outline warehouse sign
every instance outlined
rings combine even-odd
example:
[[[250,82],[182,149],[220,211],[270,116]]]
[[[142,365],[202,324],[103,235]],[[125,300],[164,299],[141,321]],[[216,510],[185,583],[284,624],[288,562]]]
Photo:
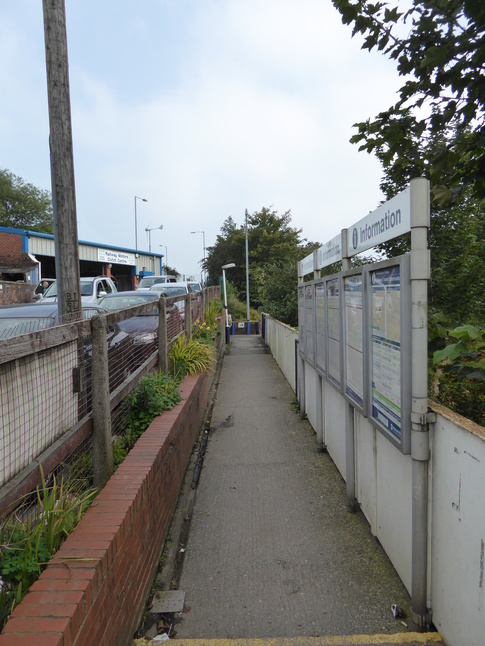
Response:
[[[98,260],[99,262],[115,264],[124,265],[135,265],[135,258],[134,254],[117,251],[98,249]]]

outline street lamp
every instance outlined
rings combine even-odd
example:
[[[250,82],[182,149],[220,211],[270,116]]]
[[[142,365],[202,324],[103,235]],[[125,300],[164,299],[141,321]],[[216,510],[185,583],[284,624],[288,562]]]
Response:
[[[203,236],[203,253],[204,267],[205,265],[206,252],[205,239],[205,231],[192,231],[191,234],[196,234],[201,233]],[[203,281],[205,285],[206,280],[205,269],[204,272],[204,279]]]
[[[165,275],[167,275],[167,271],[166,268],[168,265],[168,249],[166,245],[158,245],[161,247],[165,249]],[[162,276],[163,274],[163,265],[162,267]]]
[[[138,199],[144,202],[147,202],[147,199],[140,197],[139,197],[135,195],[134,197],[135,217],[135,251],[138,251],[137,234],[137,207],[136,200]]]
[[[145,228],[145,231],[148,232],[149,242],[149,253],[151,253],[151,237],[150,232],[153,230],[163,229],[163,225],[160,225],[160,226],[152,228]]]
[[[227,345],[229,342],[229,332],[228,317],[227,298],[226,281],[225,270],[236,267],[235,263],[230,263],[222,266],[223,276],[224,301],[225,315],[225,341]]]

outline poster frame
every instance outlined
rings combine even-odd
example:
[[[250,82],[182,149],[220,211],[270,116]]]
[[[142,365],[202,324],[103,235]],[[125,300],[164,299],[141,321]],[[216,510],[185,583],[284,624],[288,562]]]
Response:
[[[356,409],[360,411],[363,416],[368,417],[368,403],[369,399],[368,395],[369,385],[368,377],[369,373],[368,366],[369,357],[367,339],[369,335],[368,318],[367,314],[368,304],[366,299],[369,279],[368,275],[364,267],[360,267],[342,272],[342,325],[343,331],[342,354],[343,382],[342,392],[345,399]],[[346,304],[345,287],[346,279],[353,276],[360,276],[362,281],[362,401],[360,401],[348,391],[348,356]]]
[[[342,394],[343,392],[343,361],[342,352],[343,332],[342,309],[342,277],[341,272],[325,277],[325,295],[326,309],[325,313],[326,321],[326,372],[325,377],[329,384],[330,384]],[[338,324],[339,328],[339,348],[338,346],[339,375],[337,379],[331,372],[330,367],[330,351],[331,347],[330,340],[329,317],[328,288],[328,283],[338,281],[339,292],[339,296],[338,300],[339,306]]]
[[[327,335],[327,322],[326,318],[327,314],[327,302],[326,279],[323,277],[314,281],[314,306],[315,314],[314,319],[315,341],[315,368],[318,373],[319,374],[326,379],[327,375],[328,340]],[[323,299],[324,303],[323,322],[323,334],[318,334],[317,315],[317,288],[321,285],[323,285]],[[320,343],[323,338],[323,348],[320,347]]]
[[[411,450],[411,412],[412,402],[411,398],[412,370],[412,326],[411,305],[410,254],[393,258],[366,266],[364,272],[367,276],[366,282],[368,286],[365,296],[365,305],[368,330],[365,339],[367,346],[365,353],[368,357],[367,366],[367,410],[370,423],[404,454],[409,454]],[[373,362],[374,356],[372,310],[372,274],[396,266],[400,266],[400,395],[401,421],[400,438],[392,433],[373,413]]]

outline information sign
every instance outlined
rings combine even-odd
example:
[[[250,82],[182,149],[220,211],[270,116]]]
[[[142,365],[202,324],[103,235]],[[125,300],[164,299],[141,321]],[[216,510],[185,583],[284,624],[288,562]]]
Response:
[[[134,254],[117,251],[108,250],[104,249],[98,249],[98,260],[99,262],[115,264],[128,265],[135,265],[135,258]]]

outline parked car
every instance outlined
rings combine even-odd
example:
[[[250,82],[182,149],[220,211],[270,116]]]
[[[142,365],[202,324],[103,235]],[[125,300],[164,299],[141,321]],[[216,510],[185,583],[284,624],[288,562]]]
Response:
[[[142,314],[125,320],[118,323],[120,329],[129,335],[133,344],[135,364],[141,365],[156,348],[158,333],[158,309],[153,309]],[[163,294],[158,291],[122,291],[107,296],[100,300],[99,306],[109,311],[118,310],[152,301],[157,303]],[[182,329],[182,321],[178,308],[173,304],[167,306],[167,326],[170,339]]]
[[[153,285],[150,289],[150,291],[162,293],[167,297],[178,296],[183,296],[189,293],[188,283],[184,282],[176,282],[178,283],[157,284]],[[178,308],[180,312],[184,312],[185,308],[185,304],[184,300],[178,300],[174,303]]]
[[[60,325],[57,303],[45,303],[43,300],[39,303],[20,304],[0,307],[0,339],[7,339],[24,334],[36,332]],[[110,393],[123,383],[129,373],[133,371],[134,353],[130,335],[118,325],[109,325],[107,332],[107,344]],[[84,414],[92,409],[92,341],[90,336],[86,336],[83,343],[84,359],[84,371],[86,387],[86,396]],[[88,304],[82,306],[83,319],[91,319],[94,315],[106,313],[105,309],[96,305]]]
[[[23,304],[11,305],[0,307],[0,339],[8,338],[49,328],[62,324],[59,320],[57,303],[47,303],[42,299],[40,302]],[[83,318],[88,319],[98,313],[105,311],[95,305],[89,305],[83,306]]]
[[[197,293],[202,291],[202,287],[200,282],[194,281],[188,281],[188,287],[190,292],[193,293]]]
[[[32,300],[40,300],[43,296],[45,292],[51,284],[55,282],[55,278],[43,278],[36,286],[33,295]]]
[[[140,281],[136,289],[138,291],[148,291],[153,285],[161,283],[172,283],[176,282],[176,276],[166,275],[161,276],[159,275],[153,275],[151,276],[146,276],[140,279]]]
[[[80,281],[81,297],[82,304],[97,304],[104,297],[109,294],[117,292],[117,288],[112,279],[106,276],[99,276],[95,277],[81,277]],[[46,291],[41,301],[43,303],[57,303],[57,281],[54,281]]]

